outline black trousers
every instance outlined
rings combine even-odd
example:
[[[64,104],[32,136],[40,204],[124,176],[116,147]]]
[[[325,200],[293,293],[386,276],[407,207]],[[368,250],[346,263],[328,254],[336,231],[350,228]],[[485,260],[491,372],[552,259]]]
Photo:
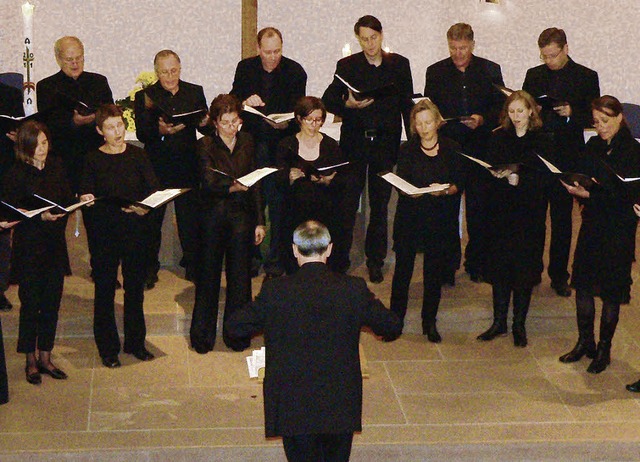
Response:
[[[18,294],[21,302],[19,320],[19,332],[17,348],[17,353],[33,353],[37,349],[41,351],[51,351],[54,345],[58,316],[64,281],[64,275],[59,267],[51,271],[45,271],[31,272],[20,280]]]
[[[230,314],[251,300],[251,289],[250,266],[254,236],[254,227],[248,214],[243,212],[233,215],[221,216],[212,211],[204,211],[202,223],[203,234],[202,247],[196,280],[196,292],[190,332],[191,344],[196,350],[211,351],[215,344],[223,261],[225,262],[226,284],[226,297],[223,326],[223,339],[226,345],[234,349],[244,349],[250,345],[250,338],[236,339],[228,337],[225,325]]]
[[[9,399],[8,386],[8,380],[6,367],[4,345],[3,340],[1,320],[0,321],[0,405],[7,403]]]
[[[414,247],[395,243],[396,262],[394,272],[390,305],[390,309],[402,319],[404,319],[407,309],[409,291],[416,255],[416,251]],[[441,297],[442,278],[447,267],[446,257],[431,261],[429,255],[425,255],[423,267],[423,296],[422,317],[423,323],[435,323]]]
[[[573,198],[560,183],[559,181],[555,181],[547,187],[547,194],[550,210],[551,231],[549,257],[548,273],[552,283],[560,285],[567,283],[569,279],[568,266],[571,245],[572,231],[572,220]]]
[[[346,245],[341,244],[338,248],[346,248],[346,254],[341,257],[346,260],[346,268],[348,268],[349,249],[352,245],[356,214],[360,204],[360,199],[366,183],[368,182],[368,195],[370,212],[365,241],[365,253],[368,267],[382,267],[387,253],[388,237],[388,205],[391,195],[392,188],[390,184],[379,177],[378,173],[392,170],[395,163],[395,158],[399,143],[395,141],[395,137],[379,136],[371,140],[363,137],[363,142],[359,152],[349,152],[350,148],[343,148],[347,157],[352,161],[348,171],[350,176],[347,182],[342,203],[342,208],[344,215],[341,238],[345,240]],[[336,266],[345,266],[342,262],[338,261]]]
[[[94,336],[100,357],[116,356],[120,351],[120,341],[116,324],[114,299],[115,295],[118,267],[122,264],[124,296],[124,343],[123,347],[125,352],[134,352],[144,347],[146,330],[143,308],[148,244],[147,238],[148,228],[147,216],[143,217],[118,211],[111,216],[101,217],[96,222],[94,267],[95,296],[94,303]]]
[[[308,434],[289,436],[283,436],[283,445],[288,462],[347,462],[350,457],[353,437],[353,433],[342,433],[338,434]]]
[[[504,283],[494,283],[492,287],[492,292],[494,315],[494,323],[506,328],[509,305],[513,293],[513,325],[516,326],[524,327],[530,304],[533,287],[521,288],[523,287],[516,288]]]
[[[177,228],[183,255],[180,265],[186,267],[195,264],[199,250],[200,232],[200,221],[198,213],[199,207],[198,193],[192,190],[178,197],[174,200]],[[158,256],[160,251],[162,239],[162,226],[166,210],[166,205],[153,210],[149,213],[150,225],[149,254],[148,273],[153,274],[157,273],[160,267]]]
[[[9,285],[11,258],[11,230],[0,232],[0,293],[4,293],[8,289]]]

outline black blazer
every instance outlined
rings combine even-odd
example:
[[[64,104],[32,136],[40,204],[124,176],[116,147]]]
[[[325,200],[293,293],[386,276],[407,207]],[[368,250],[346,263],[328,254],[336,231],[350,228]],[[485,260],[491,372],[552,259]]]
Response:
[[[265,429],[266,437],[319,433],[347,433],[361,430],[362,382],[358,347],[360,331],[363,326],[369,326],[377,334],[393,340],[401,334],[402,324],[395,314],[387,309],[368,289],[363,279],[331,272],[323,263],[306,263],[293,275],[266,281],[254,303],[232,314],[228,327],[230,334],[239,337],[254,334],[264,329],[266,352],[266,373],[264,385]]]

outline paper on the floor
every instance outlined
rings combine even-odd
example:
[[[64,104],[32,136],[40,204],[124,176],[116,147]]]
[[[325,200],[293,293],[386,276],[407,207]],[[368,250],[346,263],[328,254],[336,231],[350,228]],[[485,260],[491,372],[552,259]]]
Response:
[[[264,376],[264,371],[260,374],[260,369],[265,369],[265,353],[266,351],[264,346],[259,350],[254,350],[251,356],[247,356],[246,359],[250,378],[259,378],[260,375]]]

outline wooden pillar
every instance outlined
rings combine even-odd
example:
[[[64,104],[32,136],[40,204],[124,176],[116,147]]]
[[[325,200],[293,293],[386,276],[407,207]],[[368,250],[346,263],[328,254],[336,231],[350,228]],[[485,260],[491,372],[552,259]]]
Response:
[[[256,38],[257,30],[258,0],[242,0],[242,59],[248,58],[256,55],[257,42]]]

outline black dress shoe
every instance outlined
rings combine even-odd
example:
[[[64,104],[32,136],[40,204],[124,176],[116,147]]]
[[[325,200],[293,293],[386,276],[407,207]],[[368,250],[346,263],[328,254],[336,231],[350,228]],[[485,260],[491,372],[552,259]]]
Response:
[[[116,368],[121,366],[121,364],[117,355],[113,356],[103,357],[101,359],[103,365],[108,368]]]
[[[500,325],[497,323],[493,323],[488,330],[484,332],[477,337],[477,340],[486,341],[490,341],[499,336],[503,336],[507,334],[507,327]]]
[[[0,311],[6,312],[12,310],[13,306],[9,300],[6,297],[4,293],[0,293]]]
[[[562,282],[564,283],[552,283],[551,285],[552,289],[556,292],[556,294],[562,297],[570,297],[572,293],[572,292],[570,288],[566,282]]]
[[[527,341],[526,331],[524,327],[524,326],[520,327],[516,327],[512,329],[513,336],[514,342],[514,346],[519,347],[526,347],[528,342]]]
[[[68,377],[66,373],[65,372],[58,368],[48,369],[41,364],[39,362],[38,367],[38,369],[41,374],[45,374],[50,376],[54,379],[59,380],[66,380]]]
[[[426,335],[429,342],[434,343],[439,343],[443,340],[441,336],[437,330],[435,323],[430,323],[423,326],[423,335]]]
[[[368,268],[370,281],[373,283],[379,283],[383,282],[384,278],[382,271],[382,268],[377,266],[372,266]]]
[[[559,361],[565,363],[570,363],[579,361],[582,357],[586,355],[589,359],[594,359],[596,355],[596,345],[594,340],[583,342],[579,340],[573,349],[569,352],[563,355],[559,359]]]
[[[638,380],[638,381],[631,384],[626,385],[626,389],[631,392],[638,393],[640,392],[640,380]]]
[[[152,360],[156,357],[144,347],[140,349],[133,351],[129,351],[125,350],[125,353],[131,354],[139,360],[142,361],[150,361]]]
[[[27,365],[25,368],[25,373],[27,382],[31,384],[38,385],[42,383],[41,375],[39,372],[29,373],[29,368]]]

